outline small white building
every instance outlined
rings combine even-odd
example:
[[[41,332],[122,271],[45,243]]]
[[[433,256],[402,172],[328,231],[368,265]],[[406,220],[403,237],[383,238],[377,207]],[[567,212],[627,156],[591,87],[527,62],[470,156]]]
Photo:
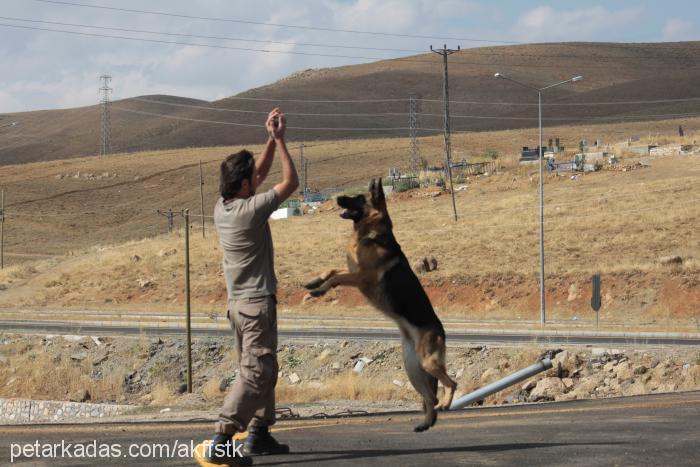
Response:
[[[285,208],[280,208],[275,211],[271,214],[270,218],[274,220],[282,219],[286,219],[296,215],[295,213],[299,213],[299,208],[283,207]]]

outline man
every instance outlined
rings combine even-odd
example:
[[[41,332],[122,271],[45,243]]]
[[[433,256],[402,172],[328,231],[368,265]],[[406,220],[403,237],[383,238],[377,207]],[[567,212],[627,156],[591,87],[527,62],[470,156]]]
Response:
[[[261,156],[256,161],[250,152],[243,150],[226,158],[221,164],[220,187],[221,197],[215,206],[214,219],[223,253],[223,267],[228,293],[227,316],[235,333],[240,369],[232,387],[226,397],[215,429],[216,433],[208,453],[211,461],[230,459],[232,434],[248,430],[249,434],[243,445],[243,452],[248,455],[289,453],[289,447],[278,442],[269,434],[269,426],[275,423],[275,388],[278,372],[277,353],[276,280],[274,267],[272,238],[268,218],[299,186],[297,173],[284,141],[286,118],[280,110],[276,108],[269,113],[266,123],[268,140]],[[255,194],[267,176],[277,149],[282,168],[282,181],[264,193]],[[236,457],[238,465],[248,465],[252,463],[249,457]]]

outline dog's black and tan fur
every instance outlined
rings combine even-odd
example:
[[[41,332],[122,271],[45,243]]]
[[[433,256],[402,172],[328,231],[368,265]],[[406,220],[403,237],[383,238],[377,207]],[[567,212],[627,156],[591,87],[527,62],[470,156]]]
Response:
[[[369,188],[370,201],[363,195],[338,197],[337,202],[342,209],[341,217],[352,220],[354,229],[347,251],[348,270],[330,270],[305,285],[313,296],[321,296],[335,286],[355,286],[366,296],[370,303],[396,322],[400,329],[403,352],[404,367],[412,384],[422,397],[425,416],[424,422],[414,428],[418,432],[428,430],[437,420],[437,410],[448,410],[457,384],[447,374],[445,364],[445,331],[420,282],[414,273],[393,234],[381,181],[372,181]],[[437,404],[437,384],[439,380],[445,388],[443,399]]]

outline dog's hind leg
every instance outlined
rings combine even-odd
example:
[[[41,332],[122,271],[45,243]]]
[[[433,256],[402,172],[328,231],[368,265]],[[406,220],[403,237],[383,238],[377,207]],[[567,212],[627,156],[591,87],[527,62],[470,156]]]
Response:
[[[423,360],[422,363],[423,368],[440,382],[445,389],[443,397],[439,404],[434,408],[437,410],[449,410],[457,385],[455,381],[450,378],[446,371],[444,360],[440,359],[440,355],[432,354]]]
[[[411,339],[402,331],[402,342],[404,366],[406,370],[409,380],[418,393],[422,396],[423,400],[424,416],[425,414],[424,422],[414,428],[414,432],[422,432],[427,430],[436,423],[437,415],[435,407],[437,401],[437,379],[424,370],[418,357],[415,350],[415,346]]]
[[[445,389],[444,395],[441,401],[435,408],[438,410],[449,410],[457,385],[457,383],[449,377],[446,370],[445,359],[445,343],[444,336],[430,333],[425,333],[418,347],[419,356],[422,368],[438,380],[439,380]]]

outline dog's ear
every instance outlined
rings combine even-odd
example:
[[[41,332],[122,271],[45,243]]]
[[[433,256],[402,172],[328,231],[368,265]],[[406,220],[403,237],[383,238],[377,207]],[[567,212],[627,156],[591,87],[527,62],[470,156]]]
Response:
[[[387,209],[386,205],[386,201],[382,184],[382,180],[383,179],[379,178],[378,182],[372,181],[370,193],[373,207],[378,210],[386,213]]]

